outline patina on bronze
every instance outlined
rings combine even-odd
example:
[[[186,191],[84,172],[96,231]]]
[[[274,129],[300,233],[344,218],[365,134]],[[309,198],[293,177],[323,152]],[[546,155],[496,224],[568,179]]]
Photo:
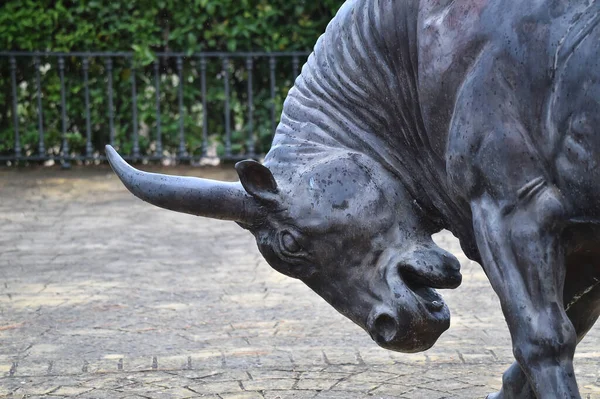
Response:
[[[343,314],[365,329],[379,345],[389,349],[412,352],[428,349],[449,326],[450,312],[435,288],[455,288],[462,282],[457,259],[434,244],[430,235],[445,228],[457,235],[467,256],[481,264],[500,300],[512,337],[516,363],[505,373],[502,391],[491,398],[580,398],[572,364],[576,344],[594,324],[600,312],[600,121],[600,1],[417,0],[347,0],[320,40],[285,102],[282,118],[264,166],[254,161],[238,162],[239,184],[150,174],[131,169],[110,146],[106,152],[116,173],[135,195],[153,204],[181,212],[233,220],[255,235],[261,253],[274,269],[301,280]]]

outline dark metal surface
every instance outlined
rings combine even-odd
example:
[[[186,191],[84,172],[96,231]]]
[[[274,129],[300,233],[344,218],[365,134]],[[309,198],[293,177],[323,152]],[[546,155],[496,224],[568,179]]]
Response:
[[[154,63],[155,92],[156,104],[156,155],[157,157],[161,156],[162,152],[162,143],[161,120],[160,93],[160,75],[159,71],[160,67],[160,61],[157,59]]]
[[[275,119],[276,121],[275,108],[275,84],[276,86],[275,76],[276,60],[274,57],[270,57],[269,61],[270,79],[270,88],[271,110],[271,128],[274,135],[276,131],[276,124]]]
[[[39,70],[40,66],[40,62],[39,57],[35,56],[34,59],[34,65],[36,73],[36,95],[37,99],[38,121],[39,142],[38,145],[38,152],[41,156],[45,153],[44,138],[44,124],[43,119],[42,96],[41,87],[40,72]]]
[[[183,94],[183,87],[184,83],[183,78],[183,62],[181,57],[177,57],[177,72],[179,81],[178,88],[178,100],[179,122],[179,147],[178,151],[180,157],[184,157],[186,151],[185,144],[184,121],[185,113],[184,109]]]
[[[112,167],[118,175],[123,177],[126,187],[136,196],[154,205],[184,213],[188,213],[198,216],[208,216],[219,219],[235,221],[242,224],[252,223],[263,218],[265,210],[255,203],[238,182],[223,182],[207,179],[188,177],[169,176],[139,171],[128,165],[116,152],[111,146],[107,146],[106,151],[108,159]]]
[[[66,102],[66,96],[65,89],[64,74],[65,64],[63,56],[59,56],[58,60],[60,80],[61,102],[61,124],[62,128],[61,135],[62,139],[61,154],[61,161],[64,167],[69,167],[70,163],[67,161],[69,152],[69,144],[67,138],[67,125]]]
[[[224,89],[225,97],[224,110],[225,132],[225,156],[230,158],[231,154],[231,130],[230,107],[230,77],[229,73],[230,67],[230,63],[229,58],[225,57],[222,60],[222,67],[224,79]]]
[[[247,89],[248,115],[247,119],[248,141],[248,152],[250,157],[255,157],[255,139],[254,135],[253,126],[254,121],[253,116],[254,111],[253,106],[253,60],[251,56],[246,59],[246,67],[248,75],[247,80]]]
[[[289,69],[295,79],[298,69],[298,62],[307,56],[308,52],[210,52],[193,54],[158,52],[153,66],[149,69],[150,79],[144,79],[141,66],[137,65],[133,52],[38,52],[0,51],[0,60],[6,59],[9,63],[11,91],[13,144],[10,150],[0,154],[0,161],[33,161],[56,160],[68,167],[71,161],[84,161],[105,160],[103,145],[94,134],[94,129],[107,122],[107,141],[114,146],[116,142],[116,130],[125,123],[127,127],[127,143],[118,138],[118,144],[127,146],[129,153],[125,158],[133,161],[148,160],[158,160],[169,157],[179,161],[196,161],[207,155],[210,134],[208,112],[222,113],[224,131],[223,142],[225,146],[222,158],[228,160],[236,160],[257,156],[257,138],[258,116],[254,113],[257,105],[253,102],[265,100],[255,98],[253,76],[257,63],[264,63],[271,102],[267,104],[269,115],[263,117],[274,132],[276,124],[275,94],[281,88],[276,86],[275,72]],[[201,144],[200,154],[192,154],[188,147],[189,135],[200,134],[187,131],[184,123],[191,101],[184,94],[187,64],[193,64],[197,59],[198,63],[201,98],[194,99],[202,104],[202,124],[201,137],[196,138]],[[35,72],[31,81],[36,91],[37,124],[39,139],[35,153],[22,143],[23,129],[19,120],[19,105],[26,100],[18,87],[31,67]],[[230,81],[245,69],[248,77],[246,88],[248,105],[247,119],[242,127],[245,138],[232,137],[234,130],[232,123],[237,89]],[[207,67],[209,63],[220,63],[223,82],[221,88],[223,93],[222,108],[208,109],[207,92],[215,88],[207,86]],[[169,61],[173,61],[176,76],[179,80],[175,103],[161,106],[161,76],[170,76],[167,71],[161,69],[161,62],[168,66]],[[60,98],[55,105],[49,97],[44,98],[44,80],[40,75],[40,65],[43,56],[45,65],[57,66],[60,89]],[[72,72],[73,66],[81,71],[81,80],[85,115],[83,126],[75,126],[69,115],[71,103],[77,101],[71,87],[79,84],[79,79],[73,80]],[[169,110],[169,105],[175,109],[178,120],[177,143],[173,149],[166,147],[162,123],[167,123],[161,116],[161,111]],[[106,79],[106,120],[98,120],[92,110],[92,85],[99,79]],[[154,86],[156,99],[154,121],[143,120],[148,114],[142,111],[138,99],[149,85]],[[60,153],[54,153],[51,145],[46,145],[48,135],[54,134],[48,126],[54,122],[59,122],[61,138]],[[118,110],[129,103],[128,99],[114,98],[120,89],[130,85],[131,109],[127,108],[128,122],[119,117]],[[82,151],[74,150],[69,143],[70,135],[83,132],[84,147]],[[44,120],[43,107],[60,109],[59,121]],[[154,132],[150,140],[143,140],[145,126],[151,124]],[[275,59],[288,60],[283,66],[276,64]],[[150,151],[147,146],[154,144],[154,151]],[[99,58],[103,61],[100,65],[94,61]],[[127,74],[122,73],[124,68],[130,69]],[[128,79],[127,86],[123,86],[124,79]],[[241,153],[239,147],[246,148]]]
[[[85,95],[86,133],[86,156],[91,158],[93,149],[92,146],[90,114],[89,88],[89,80],[88,76],[89,66],[89,59],[84,57],[83,62],[84,79]]]
[[[106,64],[108,75],[108,94],[109,130],[110,130],[109,137],[109,141],[110,145],[114,145],[115,134],[114,127],[114,116],[113,93],[113,62],[111,58],[106,58]]]
[[[138,118],[137,111],[138,113],[137,100],[136,74],[135,65],[132,58],[131,65],[131,77],[132,99],[132,115],[133,153],[133,159],[138,159],[140,151],[139,144]]]
[[[265,259],[275,270],[301,280],[347,317],[365,329],[378,344],[392,350],[411,352],[429,349],[450,325],[450,311],[435,288],[455,288],[461,283],[458,260],[433,242],[430,235],[445,228],[458,237],[467,256],[481,264],[500,300],[512,339],[516,362],[504,375],[502,391],[490,398],[580,398],[573,365],[574,349],[600,316],[600,200],[600,135],[600,1],[551,2],[473,1],[402,1],[348,0],[329,25],[288,96],[272,147],[263,165],[250,160],[236,164],[240,182],[248,196],[231,207],[231,215],[238,215],[241,206],[260,210],[238,224],[252,232]],[[212,216],[210,209],[193,202],[185,203],[172,192],[184,189],[178,178],[159,175],[138,179],[134,172],[122,173],[124,162],[114,156],[115,170],[126,185],[143,191],[141,198],[169,209]],[[215,192],[207,188],[207,198],[215,198]],[[233,199],[221,193],[224,204]],[[213,216],[223,217],[224,208]],[[193,179],[190,188],[202,182]],[[149,193],[144,187],[157,188]]]
[[[10,58],[11,82],[13,102],[13,122],[14,124],[15,156],[17,159],[21,157],[21,148],[20,143],[19,124],[18,113],[17,94],[16,71],[16,61],[13,55]]]
[[[202,142],[202,155],[205,156],[207,155],[208,138],[208,119],[206,116],[208,111],[207,102],[207,95],[206,74],[207,62],[206,57],[202,56],[200,58],[201,80],[201,87],[202,103],[203,115]]]

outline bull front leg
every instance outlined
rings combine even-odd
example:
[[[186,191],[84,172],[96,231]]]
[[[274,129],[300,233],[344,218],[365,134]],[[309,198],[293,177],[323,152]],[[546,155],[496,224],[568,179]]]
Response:
[[[560,398],[580,398],[573,367],[573,359],[577,338],[575,328],[566,314],[563,302],[563,291],[566,271],[563,247],[560,239],[566,215],[566,208],[560,192],[554,187],[547,185],[541,178],[532,184],[527,184],[519,193],[517,202],[513,204],[496,199],[493,195],[485,191],[471,202],[475,237],[485,270],[495,291],[498,295],[511,334],[514,355],[536,397],[541,399]],[[522,381],[514,381],[522,386]]]
[[[566,261],[567,273],[563,298],[568,316],[575,328],[578,342],[580,342],[594,325],[600,315],[600,286],[598,282],[600,278],[600,273],[596,271],[598,260],[595,254],[582,253],[569,255]],[[503,383],[501,392],[489,395],[487,399],[535,399],[536,397],[525,374],[516,361],[503,375]]]
[[[568,317],[574,325],[577,335],[578,342],[580,342],[594,325],[600,314],[600,285],[593,290],[586,294],[571,305],[567,312]],[[503,375],[503,382],[501,391],[497,393],[488,395],[488,399],[536,399],[535,394],[526,376],[518,362],[514,362],[511,366]],[[572,297],[565,297],[565,303],[571,303]]]
[[[498,295],[511,335],[514,355],[533,392],[538,399],[580,399],[573,366],[573,360],[577,339],[576,330],[566,314],[563,298],[566,271],[565,252],[562,234],[570,215],[570,204],[552,182],[552,170],[544,148],[551,147],[551,135],[539,127],[539,120],[522,121],[523,115],[535,115],[530,104],[544,93],[529,91],[531,74],[524,64],[506,56],[505,48],[497,42],[486,47],[477,58],[459,90],[449,131],[446,159],[448,176],[456,195],[470,204],[474,237],[482,264],[493,288]]]

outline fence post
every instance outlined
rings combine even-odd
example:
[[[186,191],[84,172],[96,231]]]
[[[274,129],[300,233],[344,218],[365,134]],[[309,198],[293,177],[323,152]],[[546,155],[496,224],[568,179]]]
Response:
[[[223,57],[222,63],[223,63],[224,82],[225,98],[225,108],[224,112],[225,116],[225,129],[226,133],[225,142],[225,158],[231,158],[231,137],[230,114],[230,93],[229,70],[229,60],[227,57]]]
[[[113,111],[114,113],[113,96],[113,63],[112,58],[108,57],[106,61],[106,66],[108,73],[108,97],[109,119],[109,142],[111,146],[114,146],[115,137],[114,126],[114,118]]]
[[[155,156],[160,157],[162,156],[163,149],[162,148],[161,119],[160,94],[160,73],[159,68],[161,59],[157,58],[154,63],[155,86],[156,102],[156,151]]]
[[[12,90],[13,110],[14,132],[14,144],[15,158],[17,159],[21,157],[21,150],[19,128],[18,105],[17,91],[16,72],[16,61],[14,56],[10,57],[11,80]]]
[[[178,95],[179,124],[179,142],[178,157],[181,159],[185,157],[186,149],[185,142],[184,119],[185,115],[183,103],[183,62],[181,56],[178,56],[176,60],[177,70],[179,80]]]
[[[139,141],[138,132],[137,97],[136,80],[135,73],[136,75],[135,65],[135,61],[133,57],[131,57],[131,76],[132,98],[132,117],[133,139],[133,158],[138,159],[140,155]]]
[[[275,109],[275,76],[276,60],[272,55],[269,60],[270,76],[270,87],[271,109],[271,133],[273,137],[276,130],[275,118],[276,120]]]
[[[293,76],[292,85],[296,84],[295,83],[296,78],[298,77],[299,71],[299,58],[296,54],[295,56],[294,54],[292,62],[293,68]]]
[[[62,146],[61,150],[62,168],[70,168],[69,151],[69,145],[67,137],[66,112],[66,97],[64,79],[64,72],[65,64],[63,56],[59,56],[58,62],[59,68],[60,85],[61,95],[61,110],[62,132]]]
[[[203,55],[200,59],[201,79],[202,110],[203,114],[202,142],[202,155],[203,157],[207,156],[208,142],[208,129],[207,106],[207,101],[206,78],[207,60]]]
[[[38,109],[38,129],[39,135],[38,146],[38,150],[39,156],[43,158],[45,154],[44,135],[43,119],[42,96],[41,86],[40,67],[40,60],[38,56],[34,56],[34,64],[36,76],[37,107]]]
[[[85,102],[86,126],[86,154],[87,158],[91,158],[93,150],[92,146],[91,137],[90,107],[89,100],[89,81],[88,77],[89,63],[89,59],[86,57],[84,57],[82,63],[84,75]]]
[[[247,124],[248,126],[248,154],[251,158],[255,156],[255,140],[253,128],[253,64],[253,60],[251,56],[246,58],[247,75],[248,73],[247,84],[247,88],[248,92],[247,96],[248,118]]]

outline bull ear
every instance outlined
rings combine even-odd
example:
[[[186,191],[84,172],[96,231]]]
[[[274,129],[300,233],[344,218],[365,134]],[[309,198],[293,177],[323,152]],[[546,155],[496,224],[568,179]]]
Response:
[[[257,199],[268,202],[272,202],[277,199],[278,189],[277,184],[270,170],[258,162],[251,160],[246,160],[236,163],[235,168],[239,176],[241,184],[248,193]]]

